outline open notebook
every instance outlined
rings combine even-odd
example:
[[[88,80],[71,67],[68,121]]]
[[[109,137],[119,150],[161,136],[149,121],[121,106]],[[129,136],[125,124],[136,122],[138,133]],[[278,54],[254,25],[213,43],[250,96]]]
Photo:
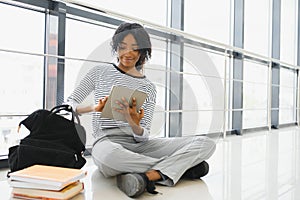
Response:
[[[119,102],[123,96],[129,103],[131,106],[132,101],[132,98],[135,97],[136,99],[136,107],[138,112],[140,109],[147,97],[147,94],[143,92],[138,90],[134,90],[123,86],[113,86],[107,101],[103,109],[101,116],[103,118],[107,118],[117,120],[125,121],[125,120],[124,116],[113,109],[113,108],[117,108],[120,107],[116,103],[117,99]]]

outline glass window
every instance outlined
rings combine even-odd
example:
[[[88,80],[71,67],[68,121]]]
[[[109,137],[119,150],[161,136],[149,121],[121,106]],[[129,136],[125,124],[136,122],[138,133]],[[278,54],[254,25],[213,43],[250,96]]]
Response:
[[[64,94],[66,99],[71,93],[84,75],[93,67],[101,63],[84,61],[85,60],[90,60],[108,62],[114,62],[114,57],[112,54],[110,43],[111,42],[111,38],[114,32],[114,29],[110,29],[102,26],[75,20],[71,19],[66,19],[66,38],[65,55],[72,58],[83,59],[83,61],[73,60],[67,59],[65,62],[65,90]]]
[[[88,3],[88,4],[103,8],[115,12],[117,12],[123,15],[131,16],[137,18],[155,23],[161,25],[166,26],[167,22],[167,0],[152,0],[150,4],[150,2],[142,2],[139,0],[131,0],[127,1],[121,0],[113,0],[115,1],[107,0],[96,1],[94,0],[83,0],[85,1],[79,0],[84,3]]]
[[[7,53],[0,52],[0,62],[2,66],[7,66],[4,71],[0,74],[0,90],[3,95],[2,95],[0,107],[0,114],[6,114],[13,115],[28,114],[32,111],[43,107],[43,57],[24,55],[21,54]]]
[[[215,133],[219,133],[221,134],[216,137],[220,136],[223,131],[222,126],[223,128],[223,115],[224,117],[223,111],[214,110],[216,111],[211,110],[213,111],[183,111],[182,114],[182,136],[190,136],[204,134]]]
[[[144,69],[146,77],[156,85],[157,95],[155,111],[151,129],[151,137],[162,137],[166,136],[166,114],[165,109],[166,111],[166,91],[168,88],[166,84],[166,71],[167,65],[166,67],[167,60],[166,62],[167,54],[167,45],[166,41],[155,37],[151,37],[152,49],[152,56],[150,60],[146,63]]]
[[[258,127],[267,126],[267,116],[268,100],[267,102],[268,94],[268,87],[267,83],[268,79],[268,67],[264,65],[259,64],[245,61],[244,64],[244,72],[243,95],[243,105],[244,109],[243,116],[243,128],[251,128]]]
[[[0,2],[0,19],[0,25],[1,29],[0,36],[0,45],[1,49],[8,49],[13,50],[30,52],[37,53],[44,53],[44,40],[45,18],[45,14],[41,13],[8,5],[2,4]]]
[[[40,108],[43,108],[43,80],[44,58],[40,56],[24,55],[26,54],[9,53],[4,51],[0,51],[0,65],[2,66],[2,70],[0,74],[0,92],[1,96],[0,113],[0,155],[7,155],[8,151],[8,147],[14,145],[23,135],[16,132],[18,124],[25,117],[21,115],[26,115]],[[44,40],[45,14],[8,5],[0,4],[0,19],[7,19],[5,20],[0,20],[1,31],[0,43],[1,49],[24,51],[32,53],[44,53]]]
[[[184,2],[184,30],[188,32],[204,38],[208,39],[227,44],[229,44],[230,40],[230,10],[231,0],[209,0],[211,1],[203,0],[189,0]]]
[[[293,70],[282,68],[280,70],[280,82],[279,103],[279,123],[282,124],[288,123],[292,123],[296,121],[296,113],[294,108],[296,107],[296,89],[295,85],[296,79],[296,74]]]
[[[270,15],[270,0],[245,0],[244,27],[244,47],[246,50],[254,52],[261,55],[268,56],[269,43]]]
[[[203,49],[197,48],[197,47],[186,44],[184,47],[184,63],[183,67],[185,73],[189,73],[212,77],[220,78],[224,78],[225,74],[225,56],[223,55],[210,52],[206,51]]]
[[[267,109],[263,110],[244,110],[243,115],[243,129],[253,128],[258,127],[266,127],[267,125]]]
[[[189,46],[184,46],[183,79],[183,100],[182,104],[183,112],[182,117],[183,131],[183,135],[191,135],[207,133],[222,132],[224,123],[224,83],[225,61],[225,56],[203,51]]]
[[[224,106],[224,89],[223,80],[217,78],[205,77],[197,75],[193,75],[183,74],[183,100],[182,104],[184,110],[223,110]]]
[[[291,64],[295,64],[296,48],[296,33],[297,23],[296,25],[297,19],[296,11],[297,7],[296,0],[290,0],[288,1],[281,1],[281,22],[280,27],[281,25],[280,38],[280,60]]]

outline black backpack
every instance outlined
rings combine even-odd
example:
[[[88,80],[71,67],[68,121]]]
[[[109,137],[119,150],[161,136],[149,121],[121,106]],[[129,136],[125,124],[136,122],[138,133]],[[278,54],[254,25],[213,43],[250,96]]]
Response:
[[[80,124],[79,118],[69,105],[61,105],[55,107],[49,111],[44,109],[38,110],[29,115],[27,118],[20,122],[19,127],[22,123],[30,132],[30,134],[20,141],[20,144],[9,148],[8,160],[10,172],[16,171],[30,166],[36,164],[55,166],[73,168],[82,168],[86,162],[85,158],[82,156],[85,149],[86,135],[84,128]],[[72,119],[69,120],[57,113],[61,111],[64,111],[72,115]],[[78,123],[74,123],[74,117],[76,117]]]

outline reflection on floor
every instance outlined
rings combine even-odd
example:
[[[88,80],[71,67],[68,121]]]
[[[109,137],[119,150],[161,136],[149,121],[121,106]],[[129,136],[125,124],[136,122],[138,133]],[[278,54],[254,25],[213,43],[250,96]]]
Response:
[[[152,199],[175,200],[190,199],[213,200],[270,199],[268,200],[283,199],[295,200],[300,199],[300,130],[297,126],[276,130],[244,134],[243,136],[229,136],[224,140],[218,140],[217,149],[215,153],[208,161],[210,165],[210,171],[208,175],[201,180],[189,181],[181,181],[174,187],[168,187],[158,186],[157,190],[161,193],[154,196],[146,193],[138,199]],[[115,178],[106,179],[99,173],[90,158],[88,163],[84,168],[88,170],[88,176],[84,179],[85,187],[85,192],[75,197],[74,199],[83,199],[87,200],[94,199],[111,199],[109,200],[130,199],[116,188]],[[9,199],[11,190],[8,186],[5,180],[6,169],[0,172],[1,177],[0,180],[1,196],[4,195]]]

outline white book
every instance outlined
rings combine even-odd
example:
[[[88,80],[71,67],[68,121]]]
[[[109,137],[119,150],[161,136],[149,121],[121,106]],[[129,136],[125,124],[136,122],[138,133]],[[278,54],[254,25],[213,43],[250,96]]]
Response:
[[[22,188],[35,189],[48,190],[52,190],[56,191],[60,190],[64,188],[63,186],[57,186],[46,184],[35,183],[27,182],[22,181],[12,180],[10,178],[6,181],[8,181],[8,183],[11,187],[18,188]]]
[[[39,165],[33,165],[33,166],[17,171],[14,172],[9,174],[11,182],[12,181],[20,181],[24,182],[44,185],[48,185],[62,188],[85,177],[87,173],[86,171],[78,169],[51,166]]]

